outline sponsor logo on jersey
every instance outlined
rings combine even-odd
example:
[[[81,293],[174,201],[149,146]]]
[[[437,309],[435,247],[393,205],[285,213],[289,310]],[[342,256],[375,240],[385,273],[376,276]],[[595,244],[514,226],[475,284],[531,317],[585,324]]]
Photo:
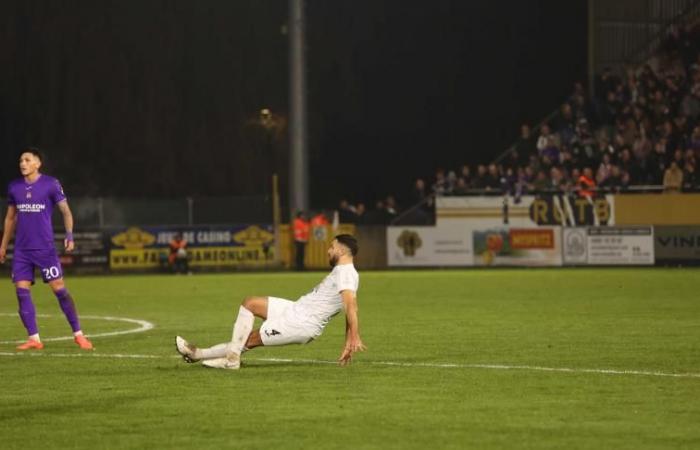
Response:
[[[25,213],[39,213],[43,212],[46,208],[46,204],[34,203],[21,203],[16,205],[17,211]],[[28,192],[28,198],[30,195]]]

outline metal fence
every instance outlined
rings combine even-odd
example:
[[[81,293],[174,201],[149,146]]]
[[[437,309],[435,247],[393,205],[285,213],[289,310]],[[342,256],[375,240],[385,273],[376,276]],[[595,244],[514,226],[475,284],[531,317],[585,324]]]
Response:
[[[262,195],[251,196],[195,197],[160,199],[149,198],[81,197],[70,197],[69,202],[77,228],[114,227],[138,225],[201,225],[273,223],[272,196]],[[61,214],[55,213],[53,218],[55,225],[61,225]],[[6,202],[0,199],[0,209],[4,217]]]

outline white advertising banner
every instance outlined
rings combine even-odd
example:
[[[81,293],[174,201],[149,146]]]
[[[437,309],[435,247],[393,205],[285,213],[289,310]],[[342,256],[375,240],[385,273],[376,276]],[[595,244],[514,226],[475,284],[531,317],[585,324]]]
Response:
[[[626,227],[599,227],[565,228],[563,232],[564,249],[563,253],[564,263],[574,265],[578,264],[599,265],[653,265],[655,261],[654,248],[654,237],[653,226],[628,226]]]
[[[389,267],[412,266],[469,266],[473,264],[472,240],[471,229],[463,226],[398,226],[387,228],[387,247],[388,263]]]

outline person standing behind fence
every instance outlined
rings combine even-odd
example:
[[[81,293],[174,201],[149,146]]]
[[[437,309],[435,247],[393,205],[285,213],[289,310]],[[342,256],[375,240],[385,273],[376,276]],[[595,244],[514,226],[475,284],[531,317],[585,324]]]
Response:
[[[186,248],[188,243],[181,233],[177,233],[169,244],[170,252],[168,258],[168,262],[174,273],[188,273],[188,257]]]
[[[293,229],[295,245],[295,269],[299,271],[304,270],[305,249],[309,239],[310,225],[307,220],[306,216],[303,212],[299,212],[293,222]]]

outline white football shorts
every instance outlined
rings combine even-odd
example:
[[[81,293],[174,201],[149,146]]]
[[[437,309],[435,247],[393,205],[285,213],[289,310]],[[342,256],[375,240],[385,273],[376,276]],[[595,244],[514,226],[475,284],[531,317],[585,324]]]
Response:
[[[316,330],[312,329],[308,326],[301,323],[295,318],[291,306],[295,303],[292,301],[274,297],[268,297],[268,305],[267,318],[262,324],[260,328],[260,334],[262,342],[266,346],[275,346],[293,344],[305,344],[311,341],[317,334]]]

